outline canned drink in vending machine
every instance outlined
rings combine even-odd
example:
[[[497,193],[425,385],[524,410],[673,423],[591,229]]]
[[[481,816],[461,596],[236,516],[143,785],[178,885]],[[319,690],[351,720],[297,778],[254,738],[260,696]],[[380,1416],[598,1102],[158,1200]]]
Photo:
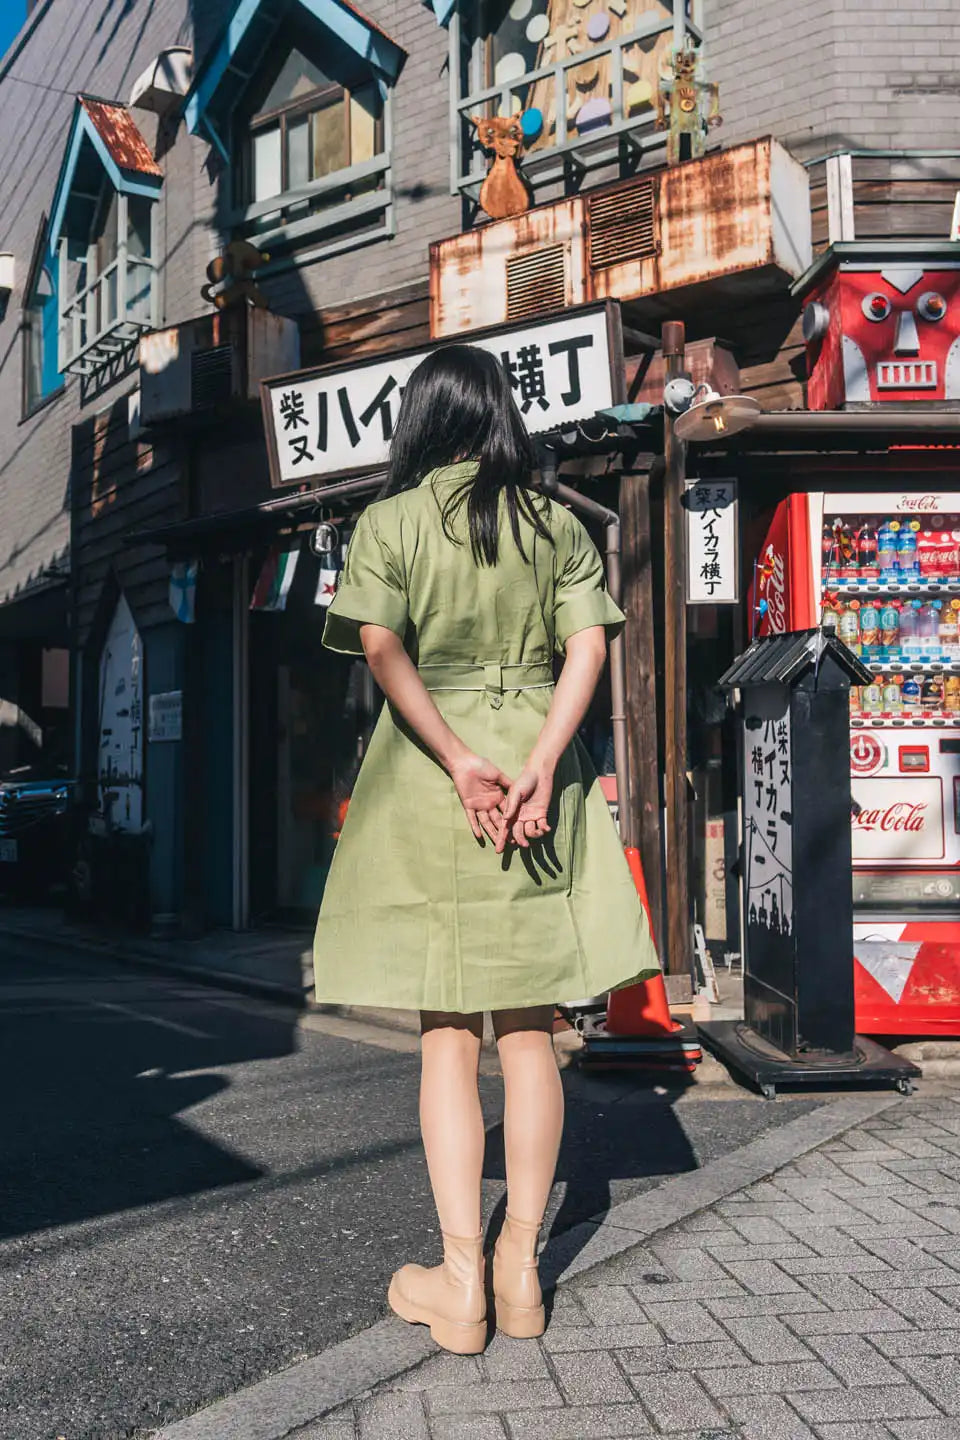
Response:
[[[887,602],[880,612],[880,643],[887,654],[899,653],[900,647],[900,608],[892,602]]]
[[[944,686],[944,711],[951,714],[960,713],[960,675],[951,675],[946,678]]]
[[[907,677],[901,688],[902,702],[904,710],[919,710],[921,701],[921,687],[918,681],[912,677]]]
[[[881,613],[874,604],[867,602],[862,605],[860,611],[860,635],[861,655],[865,658],[869,658],[875,655],[882,641],[881,636]]]
[[[901,685],[896,676],[886,676],[882,691],[882,704],[883,712],[895,715],[901,714],[902,708]]]

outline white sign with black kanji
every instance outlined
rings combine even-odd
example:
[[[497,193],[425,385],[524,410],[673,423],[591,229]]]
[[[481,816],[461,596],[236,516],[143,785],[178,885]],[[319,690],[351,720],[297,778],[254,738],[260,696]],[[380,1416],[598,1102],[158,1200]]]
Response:
[[[737,603],[739,598],[738,519],[737,481],[733,479],[697,480],[688,482],[684,498],[687,515],[687,603],[692,604],[714,604]]]
[[[318,373],[305,372],[266,382],[268,423],[272,425],[276,462],[275,484],[287,484],[320,478],[333,473],[385,465],[406,381],[431,348],[341,370]],[[614,404],[606,309],[596,309],[500,332],[474,341],[462,338],[495,355],[507,369],[519,408],[531,435],[594,418],[596,412]]]

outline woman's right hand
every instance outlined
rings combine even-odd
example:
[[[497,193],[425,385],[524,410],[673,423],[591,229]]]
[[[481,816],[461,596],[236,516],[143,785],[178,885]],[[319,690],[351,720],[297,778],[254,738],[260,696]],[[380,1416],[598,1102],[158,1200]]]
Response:
[[[547,834],[550,829],[547,817],[553,789],[554,771],[552,767],[527,765],[510,787],[503,805],[499,836],[496,845],[497,853],[502,853],[509,839],[523,848],[529,848],[530,842]]]

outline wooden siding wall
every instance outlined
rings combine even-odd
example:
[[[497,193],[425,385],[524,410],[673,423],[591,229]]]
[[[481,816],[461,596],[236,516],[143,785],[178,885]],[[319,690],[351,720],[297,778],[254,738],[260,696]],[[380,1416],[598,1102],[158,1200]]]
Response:
[[[74,430],[71,497],[72,549],[74,563],[76,640],[81,648],[89,643],[104,589],[112,572],[125,595],[140,630],[172,620],[168,601],[169,565],[162,547],[125,544],[127,531],[174,522],[185,517],[183,466],[166,438],[129,439],[125,402],[76,426]]]
[[[960,186],[960,157],[893,157],[852,155],[851,159],[854,237],[858,241],[897,239],[915,239],[948,240],[954,205]],[[820,162],[809,167],[814,251],[820,254],[829,243],[826,165]]]

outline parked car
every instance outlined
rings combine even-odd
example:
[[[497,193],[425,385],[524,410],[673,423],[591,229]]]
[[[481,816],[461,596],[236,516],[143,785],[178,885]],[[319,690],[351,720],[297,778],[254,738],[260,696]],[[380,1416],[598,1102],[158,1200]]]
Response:
[[[79,788],[64,769],[35,766],[20,767],[0,776],[0,890],[19,900],[37,900],[67,885],[79,838],[84,826],[85,813],[79,801]]]

